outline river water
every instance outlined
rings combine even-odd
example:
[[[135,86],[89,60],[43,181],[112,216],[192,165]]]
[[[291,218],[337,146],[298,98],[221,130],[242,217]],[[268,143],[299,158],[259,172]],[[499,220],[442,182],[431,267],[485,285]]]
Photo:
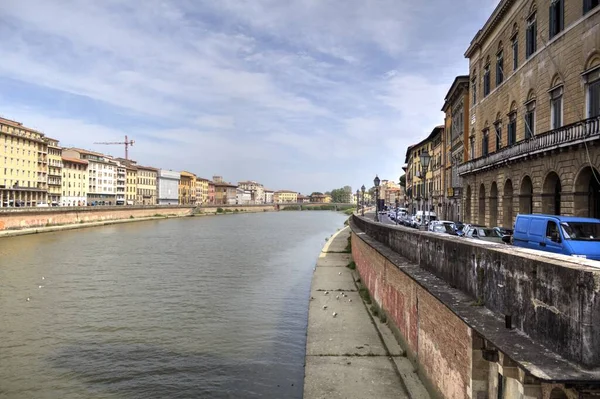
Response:
[[[230,215],[155,221],[0,239],[0,398],[120,398],[302,398],[308,301],[313,268],[324,240],[342,226],[346,216],[339,213],[312,211]]]

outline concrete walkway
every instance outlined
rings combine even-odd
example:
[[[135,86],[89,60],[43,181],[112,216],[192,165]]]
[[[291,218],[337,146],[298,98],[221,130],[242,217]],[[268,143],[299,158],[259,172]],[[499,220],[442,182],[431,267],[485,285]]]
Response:
[[[345,252],[350,232],[348,226],[332,237],[324,247],[317,262],[312,282],[308,321],[304,394],[304,399],[366,398],[370,397],[382,399],[393,398],[430,398],[414,371],[412,365],[387,326],[372,316],[369,308],[359,296],[356,281],[358,274],[347,267],[352,255]]]

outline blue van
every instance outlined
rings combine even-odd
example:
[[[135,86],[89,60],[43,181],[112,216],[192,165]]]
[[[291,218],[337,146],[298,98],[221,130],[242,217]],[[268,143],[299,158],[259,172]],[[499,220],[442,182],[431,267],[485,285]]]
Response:
[[[595,260],[600,260],[600,219],[536,214],[518,214],[515,221],[513,240],[513,245],[520,247],[567,255]]]

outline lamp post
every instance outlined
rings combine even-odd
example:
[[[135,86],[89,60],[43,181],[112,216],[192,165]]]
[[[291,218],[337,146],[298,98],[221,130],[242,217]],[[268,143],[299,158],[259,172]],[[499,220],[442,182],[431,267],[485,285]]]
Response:
[[[427,171],[430,161],[431,158],[426,149],[420,155],[420,159],[422,170],[422,177],[424,184],[424,188],[423,193],[424,197],[422,205],[425,209],[425,202],[427,201],[428,204],[427,190],[427,186],[426,175]],[[423,224],[425,221],[425,217],[426,213],[424,208],[423,211],[422,219]]]
[[[364,216],[365,200],[365,188],[364,183],[361,188],[362,194],[362,206],[361,215]]]
[[[374,178],[374,183],[376,195],[376,200],[375,219],[373,219],[377,222],[379,222],[379,188],[380,180],[376,174],[375,180]]]
[[[395,216],[396,225],[398,225],[398,212],[399,204],[399,200],[397,197],[395,200]]]
[[[360,193],[358,188],[356,191],[357,213],[358,213],[360,205]]]

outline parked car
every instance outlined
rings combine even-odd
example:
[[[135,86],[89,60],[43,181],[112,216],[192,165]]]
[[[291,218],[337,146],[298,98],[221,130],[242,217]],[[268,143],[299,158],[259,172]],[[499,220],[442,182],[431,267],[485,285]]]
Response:
[[[506,235],[511,236],[513,235],[513,229],[502,227],[494,227],[494,229],[495,229],[499,232],[504,236]]]
[[[450,221],[438,220],[434,220],[429,223],[429,231],[434,231],[434,227],[437,225],[441,224],[448,225],[452,228],[454,229],[454,222]]]
[[[600,260],[600,219],[536,214],[537,215],[520,215],[516,217],[513,237],[513,245],[526,248],[596,260]]]
[[[455,230],[458,236],[462,236],[464,233],[464,229],[465,225],[461,222],[454,222]]]
[[[498,231],[494,229],[481,226],[471,226],[465,233],[465,237],[470,238],[477,239],[490,242],[499,243],[504,243],[503,237]]]
[[[456,230],[449,224],[438,223],[433,225],[433,232],[443,233],[456,236],[457,234]]]

